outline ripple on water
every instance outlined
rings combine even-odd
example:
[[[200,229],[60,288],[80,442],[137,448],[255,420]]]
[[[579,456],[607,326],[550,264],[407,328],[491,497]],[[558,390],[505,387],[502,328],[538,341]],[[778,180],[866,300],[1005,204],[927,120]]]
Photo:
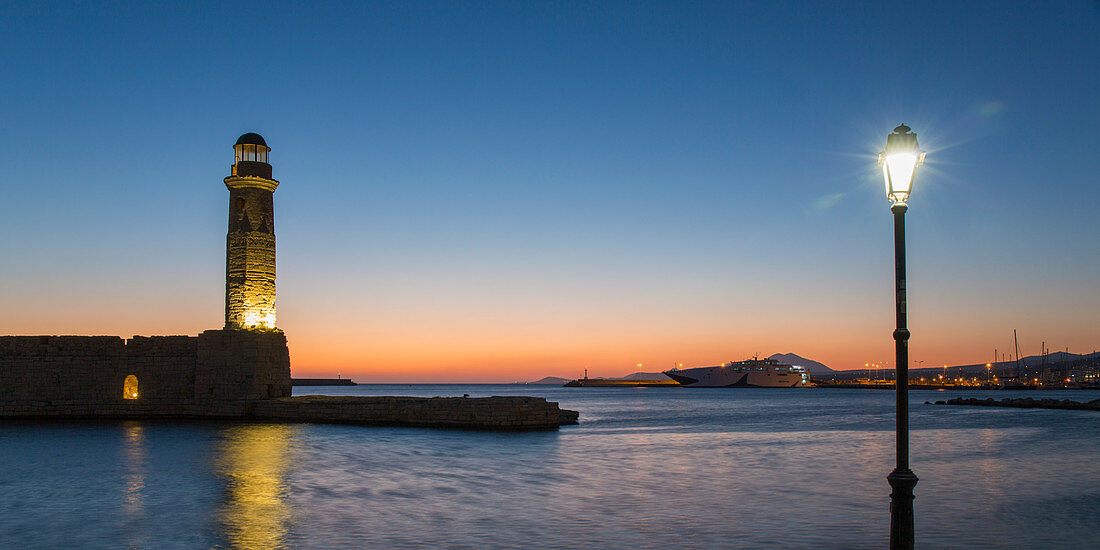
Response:
[[[893,466],[893,395],[887,392],[833,391],[638,391],[492,386],[411,387],[431,395],[537,394],[581,412],[581,424],[555,432],[495,433],[340,426],[247,424],[93,423],[0,425],[0,547],[271,548],[516,548],[882,548],[887,540],[889,489],[884,479]],[[1100,413],[926,406],[918,394],[912,405],[912,463],[921,480],[916,489],[918,545],[930,548],[1081,548],[1100,537],[1092,520],[1100,510],[1100,469],[1094,468]],[[339,390],[360,395],[393,393],[392,387],[358,387]]]

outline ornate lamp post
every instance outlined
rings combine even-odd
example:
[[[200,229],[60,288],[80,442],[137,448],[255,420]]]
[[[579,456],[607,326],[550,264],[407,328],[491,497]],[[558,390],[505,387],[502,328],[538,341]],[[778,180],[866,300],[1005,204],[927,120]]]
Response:
[[[918,148],[916,134],[910,133],[910,128],[903,124],[894,129],[894,133],[888,135],[885,149],[879,156],[879,163],[882,167],[888,197],[892,203],[891,210],[894,216],[896,291],[896,328],[893,334],[896,346],[896,467],[887,478],[892,488],[891,499],[891,526],[890,549],[912,549],[914,545],[913,491],[918,479],[909,467],[908,406],[908,342],[910,335],[907,325],[906,302],[906,278],[904,216],[916,167],[923,163],[925,153]]]

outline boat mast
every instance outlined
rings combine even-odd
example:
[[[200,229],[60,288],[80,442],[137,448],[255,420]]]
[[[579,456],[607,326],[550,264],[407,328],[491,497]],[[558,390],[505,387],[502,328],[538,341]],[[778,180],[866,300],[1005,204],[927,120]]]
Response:
[[[1019,348],[1018,343],[1017,332],[1015,328],[1014,331],[1015,357],[1016,373],[1017,377],[1022,381],[1023,379],[1022,374],[1020,370],[1019,355]]]
[[[1046,384],[1048,380],[1047,363],[1047,357],[1046,353],[1045,340],[1041,344],[1041,351],[1042,363],[1040,375],[1042,379],[1042,383]]]

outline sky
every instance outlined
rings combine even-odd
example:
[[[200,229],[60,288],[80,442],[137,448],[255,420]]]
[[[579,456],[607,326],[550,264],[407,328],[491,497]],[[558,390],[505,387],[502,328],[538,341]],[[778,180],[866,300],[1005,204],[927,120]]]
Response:
[[[619,376],[792,352],[841,370],[894,361],[893,227],[876,154],[895,125],[909,124],[926,153],[906,214],[911,365],[983,363],[1012,348],[1016,329],[1022,355],[1039,354],[1040,346],[1080,353],[1100,348],[1100,154],[1100,7],[1094,2],[681,2],[5,3],[0,23],[0,334],[193,334],[223,326],[225,240],[232,144],[242,132],[259,132],[272,149],[278,250],[278,326],[287,333],[294,376],[345,376],[364,382],[512,382],[555,376]]]

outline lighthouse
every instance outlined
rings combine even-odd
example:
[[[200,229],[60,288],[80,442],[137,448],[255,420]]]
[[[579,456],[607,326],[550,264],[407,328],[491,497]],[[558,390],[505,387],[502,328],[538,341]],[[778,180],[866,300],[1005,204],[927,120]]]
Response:
[[[269,148],[261,135],[254,133],[247,133],[240,136],[234,145],[235,157],[230,176],[225,178],[224,182],[229,191],[229,208],[226,252],[225,329],[275,329],[276,315],[275,297],[276,253],[273,208],[273,194],[279,184],[272,176],[272,167],[268,162]]]

